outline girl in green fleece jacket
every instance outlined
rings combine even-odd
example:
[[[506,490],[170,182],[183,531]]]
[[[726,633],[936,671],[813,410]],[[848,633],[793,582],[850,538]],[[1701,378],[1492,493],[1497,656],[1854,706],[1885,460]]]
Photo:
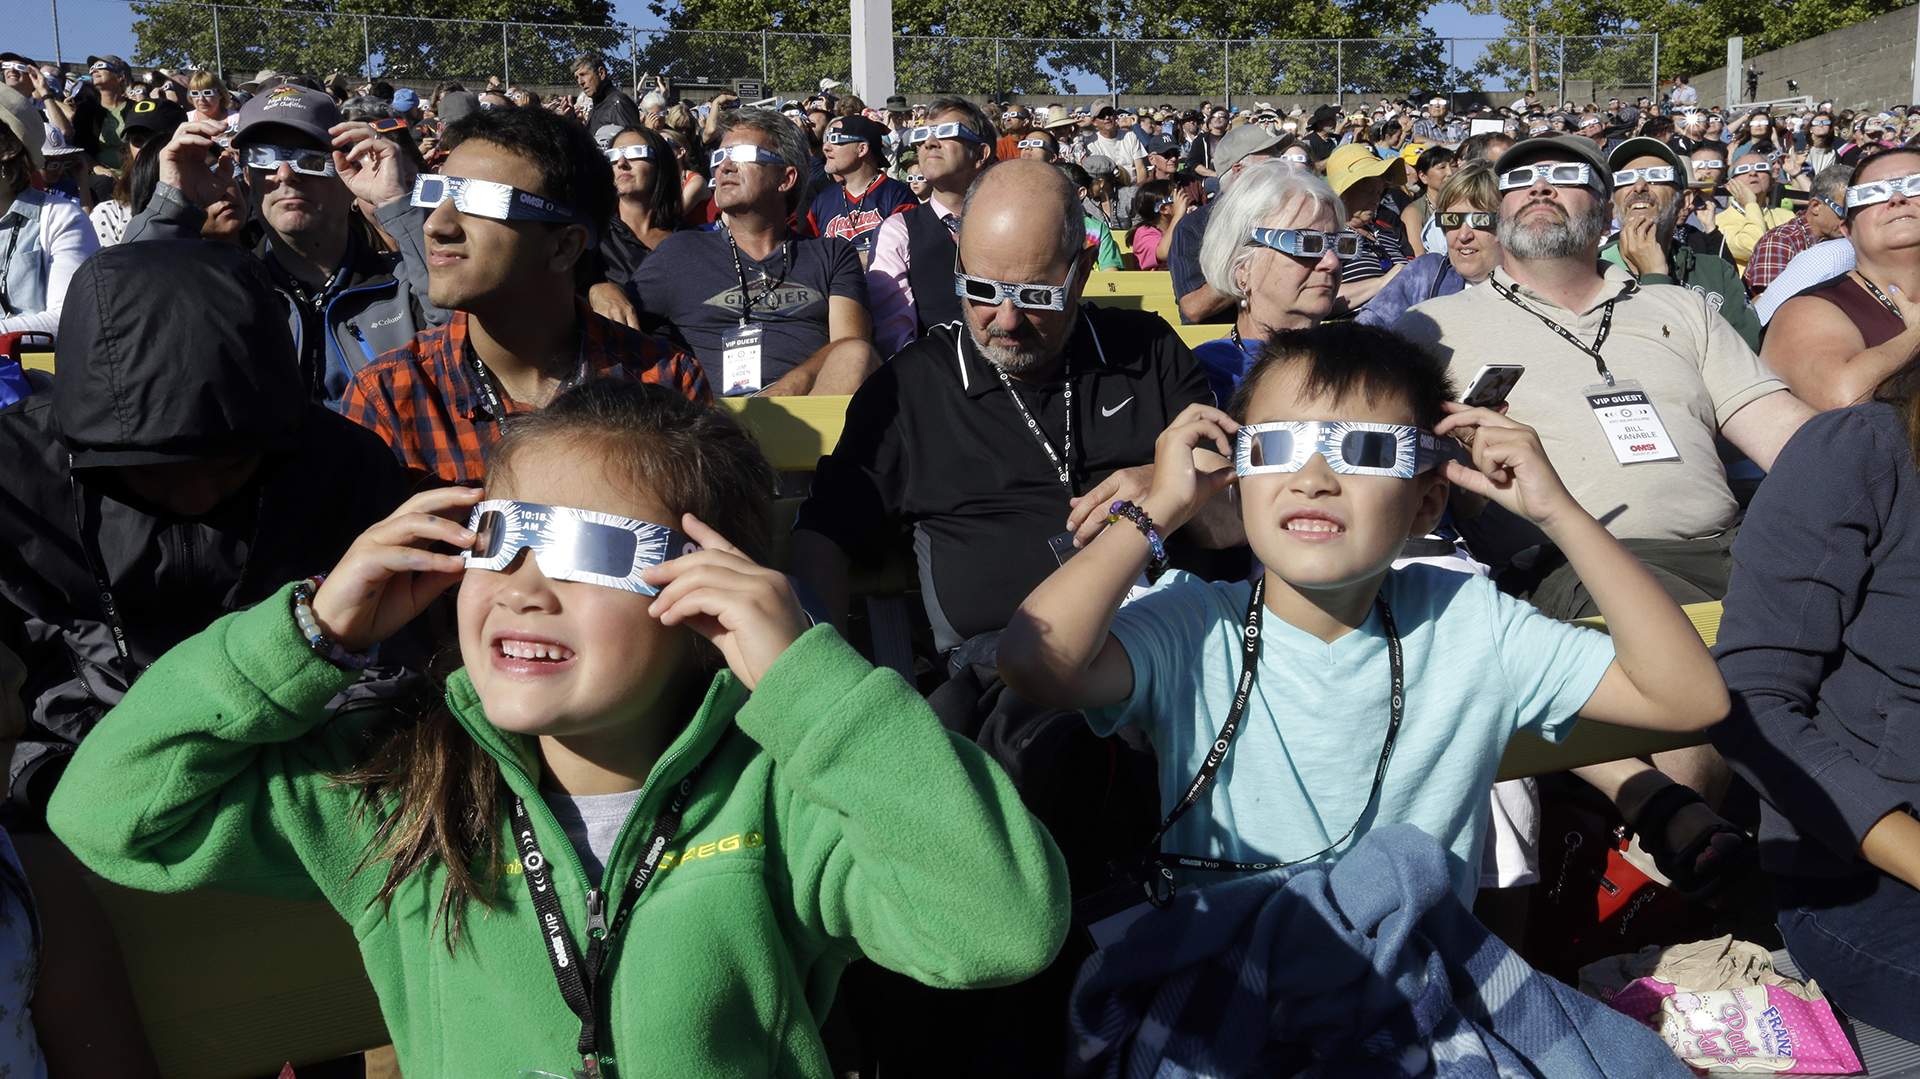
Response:
[[[510,1079],[519,1075],[820,1076],[829,1072],[818,1029],[845,963],[863,955],[936,987],[1003,985],[1044,969],[1063,940],[1067,921],[1064,863],[1000,770],[970,743],[946,733],[911,686],[859,658],[828,626],[810,627],[784,575],[768,569],[771,470],[734,421],[653,385],[586,382],[517,421],[493,453],[487,492],[456,488],[420,494],[359,539],[305,605],[297,586],[184,642],[153,667],[80,747],[48,809],[54,830],[99,874],[126,885],[164,892],[207,887],[329,902],[352,924],[407,1079]],[[461,668],[446,680],[444,699],[399,717],[329,714],[326,702],[354,679],[352,664],[457,580]]]

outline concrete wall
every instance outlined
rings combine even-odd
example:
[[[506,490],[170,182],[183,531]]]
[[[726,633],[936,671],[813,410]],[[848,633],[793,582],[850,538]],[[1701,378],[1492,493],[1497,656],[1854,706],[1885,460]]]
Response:
[[[1884,108],[1909,101],[1913,91],[1916,29],[1920,24],[1920,8],[1911,5],[1776,51],[1746,56],[1740,77],[1742,89],[1747,65],[1761,71],[1756,101],[1792,97],[1786,80],[1797,80],[1800,95],[1811,95],[1816,103],[1830,98],[1837,109]],[[1689,75],[1702,106],[1727,105],[1725,64],[1713,70]]]

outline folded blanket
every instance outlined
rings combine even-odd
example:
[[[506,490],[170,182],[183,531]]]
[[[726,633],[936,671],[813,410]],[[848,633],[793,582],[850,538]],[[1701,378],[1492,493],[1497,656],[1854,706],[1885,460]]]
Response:
[[[1169,908],[1144,915],[1111,947],[1096,953],[1082,968],[1069,1011],[1076,1047],[1073,1074],[1123,1079],[1260,1076],[1423,1077],[1540,1076],[1555,1079],[1686,1079],[1692,1074],[1651,1031],[1534,970],[1472,917],[1450,890],[1443,847],[1412,825],[1394,825],[1370,831],[1338,864],[1297,867],[1181,891]]]

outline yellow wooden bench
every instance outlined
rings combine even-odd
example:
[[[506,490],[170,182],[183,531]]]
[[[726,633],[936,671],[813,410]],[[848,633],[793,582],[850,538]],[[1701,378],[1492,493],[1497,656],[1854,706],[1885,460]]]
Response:
[[[1162,270],[1097,270],[1092,272],[1083,295],[1087,299],[1097,303],[1104,302],[1108,297],[1127,295],[1165,297],[1171,299],[1174,294],[1170,272]]]
[[[1172,323],[1182,341],[1190,348],[1197,346],[1205,342],[1227,337],[1231,326],[1227,324],[1211,324],[1181,325],[1176,317]]]
[[[22,365],[27,369],[40,370],[50,374],[54,372],[54,353],[50,351],[27,351],[23,350],[21,354]]]

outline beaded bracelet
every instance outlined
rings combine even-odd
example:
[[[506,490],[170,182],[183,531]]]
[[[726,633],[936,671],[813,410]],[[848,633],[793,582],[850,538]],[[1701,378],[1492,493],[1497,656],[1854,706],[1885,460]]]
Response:
[[[1168,560],[1163,543],[1151,518],[1132,501],[1122,500],[1111,503],[1108,524],[1116,523],[1123,518],[1133,522],[1146,538],[1150,546],[1151,556],[1146,572],[1149,583],[1154,582],[1168,569]]]
[[[314,654],[343,669],[357,671],[366,669],[376,662],[378,650],[377,644],[360,653],[349,652],[325,635],[312,611],[312,600],[320,585],[325,579],[325,573],[297,582],[292,592],[291,611],[297,628]]]

